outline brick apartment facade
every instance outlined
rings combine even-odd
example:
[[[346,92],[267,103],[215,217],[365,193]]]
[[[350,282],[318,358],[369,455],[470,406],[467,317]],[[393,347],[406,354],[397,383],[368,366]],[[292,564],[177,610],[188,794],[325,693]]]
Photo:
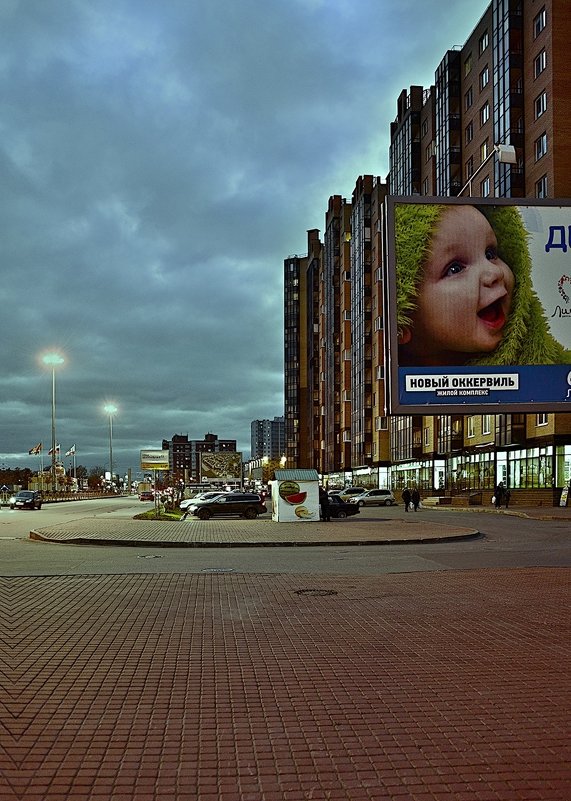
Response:
[[[566,0],[493,0],[462,47],[447,51],[435,71],[434,86],[412,86],[397,97],[397,115],[390,127],[390,172],[385,181],[373,176],[359,176],[350,203],[339,196],[331,196],[325,216],[325,236],[322,244],[317,230],[308,231],[308,256],[288,258],[284,264],[285,292],[286,454],[289,466],[315,467],[331,485],[354,484],[398,488],[416,483],[425,494],[446,495],[458,502],[485,500],[499,479],[510,485],[514,501],[553,504],[571,479],[571,414],[407,415],[384,417],[383,282],[383,201],[386,194],[536,198],[571,198],[571,76],[565,55],[571,36],[571,4]],[[504,164],[490,155],[498,144],[512,144],[516,150],[516,164]]]

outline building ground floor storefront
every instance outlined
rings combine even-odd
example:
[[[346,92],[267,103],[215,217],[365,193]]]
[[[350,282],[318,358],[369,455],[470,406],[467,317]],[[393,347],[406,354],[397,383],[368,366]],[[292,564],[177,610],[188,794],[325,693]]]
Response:
[[[378,488],[388,488],[399,494],[405,487],[418,487],[423,497],[434,496],[463,499],[468,503],[490,504],[495,488],[500,482],[512,492],[512,502],[531,505],[559,505],[563,489],[571,487],[571,444],[523,448],[489,449],[439,456],[387,466],[361,468],[328,475],[326,479],[328,487],[361,486],[367,489]]]

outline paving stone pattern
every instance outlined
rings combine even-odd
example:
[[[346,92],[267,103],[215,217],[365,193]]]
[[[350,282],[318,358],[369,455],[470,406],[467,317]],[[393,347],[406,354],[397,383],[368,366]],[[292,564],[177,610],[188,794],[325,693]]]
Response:
[[[0,801],[349,801],[570,801],[571,763],[569,748],[569,569],[524,569],[345,577],[234,574],[0,578]]]
[[[233,547],[257,545],[275,546],[288,545],[351,544],[434,541],[440,539],[461,539],[477,533],[474,527],[444,525],[434,520],[366,520],[353,519],[306,523],[279,523],[267,518],[249,521],[237,518],[222,518],[200,521],[195,518],[184,521],[125,520],[94,518],[87,518],[67,523],[38,528],[30,534],[31,538],[56,542],[93,544],[98,543],[121,545],[142,545],[156,544],[165,547]]]

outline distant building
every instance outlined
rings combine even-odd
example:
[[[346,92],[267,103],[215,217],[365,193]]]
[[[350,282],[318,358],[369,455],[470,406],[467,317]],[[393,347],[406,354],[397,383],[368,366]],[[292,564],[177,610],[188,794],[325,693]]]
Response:
[[[251,459],[267,457],[271,459],[280,459],[285,453],[285,418],[283,417],[276,417],[272,420],[267,419],[263,420],[254,420],[251,424]]]
[[[169,450],[169,463],[171,472],[176,480],[182,480],[187,483],[200,480],[200,453],[236,452],[237,440],[220,440],[216,434],[207,433],[203,440],[189,440],[187,435],[173,435],[172,440],[162,440],[162,450]]]

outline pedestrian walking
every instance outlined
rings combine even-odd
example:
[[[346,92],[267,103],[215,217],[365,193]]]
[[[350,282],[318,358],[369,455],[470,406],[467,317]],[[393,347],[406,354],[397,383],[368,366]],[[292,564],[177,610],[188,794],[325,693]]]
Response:
[[[330,513],[329,496],[327,492],[324,487],[319,486],[319,499],[321,514],[323,521],[328,522],[331,520]]]
[[[505,493],[505,489],[503,484],[504,483],[500,481],[495,490],[495,505],[497,509],[500,509],[504,500]]]
[[[405,488],[402,493],[402,499],[404,503],[405,507],[405,512],[409,512],[409,506],[411,502],[411,493],[409,489]]]
[[[505,503],[505,508],[508,509],[511,496],[511,491],[508,489],[506,489],[504,497]]]
[[[412,489],[411,495],[411,499],[415,513],[418,509],[420,504],[420,494],[417,488],[416,487]]]

